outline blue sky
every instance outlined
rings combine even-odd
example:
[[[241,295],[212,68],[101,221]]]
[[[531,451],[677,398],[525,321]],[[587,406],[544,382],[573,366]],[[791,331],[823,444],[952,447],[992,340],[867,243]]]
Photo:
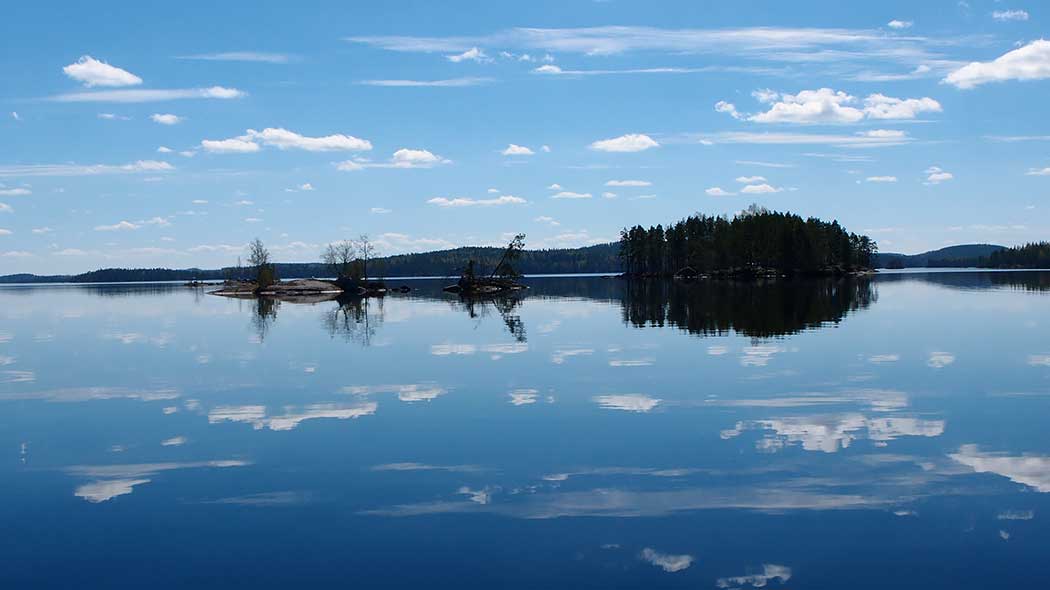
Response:
[[[731,214],[753,203],[839,221],[878,240],[883,251],[915,252],[957,243],[990,242],[1010,245],[1050,237],[1050,52],[1043,5],[1033,1],[830,2],[658,2],[563,0],[558,2],[242,3],[195,2],[57,6],[22,2],[4,8],[0,62],[0,272],[78,272],[104,266],[214,267],[234,262],[248,240],[259,236],[281,261],[312,261],[328,242],[368,233],[385,254],[505,241],[510,233],[527,232],[529,247],[575,246],[615,239],[623,225],[665,223],[695,212]]]

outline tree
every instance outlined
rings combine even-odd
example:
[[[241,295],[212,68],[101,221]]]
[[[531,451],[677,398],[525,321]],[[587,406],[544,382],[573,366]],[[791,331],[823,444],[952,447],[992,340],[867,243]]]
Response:
[[[514,236],[503,253],[502,257],[493,269],[490,278],[497,278],[495,277],[510,279],[518,278],[520,275],[513,267],[512,263],[519,259],[524,248],[525,233],[521,233]]]
[[[337,243],[329,244],[322,254],[321,259],[323,264],[325,264],[331,274],[338,279],[348,279],[355,278],[356,249],[352,241],[345,240]]]
[[[248,264],[255,270],[256,276],[256,282],[259,289],[269,287],[277,281],[276,269],[272,263],[270,253],[259,238],[256,238],[248,244]]]
[[[362,272],[363,278],[368,279],[368,263],[375,256],[376,250],[374,245],[367,234],[361,234],[356,242],[356,247],[358,258],[362,264]]]

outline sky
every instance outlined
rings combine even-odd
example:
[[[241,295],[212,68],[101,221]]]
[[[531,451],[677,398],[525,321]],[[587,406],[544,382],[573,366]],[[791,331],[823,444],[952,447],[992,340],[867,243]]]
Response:
[[[1045,39],[1048,5],[1031,0],[933,0],[926,2],[659,2],[571,0],[516,2],[190,2],[170,3],[12,3],[0,25],[0,272],[69,273],[104,267],[216,267],[233,264],[255,236],[267,243],[277,261],[314,261],[327,243],[368,234],[382,255],[506,241],[524,231],[529,248],[571,247],[616,240],[623,226],[672,222],[695,212],[732,215],[752,204],[834,220],[877,240],[882,251],[913,253],[960,243],[1016,244],[1050,238],[1050,45]]]

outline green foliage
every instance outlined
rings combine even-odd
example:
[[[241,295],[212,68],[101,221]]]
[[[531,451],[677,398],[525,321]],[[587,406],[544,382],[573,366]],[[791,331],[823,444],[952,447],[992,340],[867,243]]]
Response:
[[[868,237],[849,233],[835,221],[829,223],[815,218],[804,219],[795,214],[772,212],[752,205],[749,209],[733,218],[693,215],[665,228],[661,225],[647,228],[638,225],[621,231],[620,257],[624,271],[630,274],[667,276],[688,267],[700,272],[741,271],[769,269],[790,273],[820,272],[830,270],[849,270],[870,268],[873,255],[877,252],[877,244]]]

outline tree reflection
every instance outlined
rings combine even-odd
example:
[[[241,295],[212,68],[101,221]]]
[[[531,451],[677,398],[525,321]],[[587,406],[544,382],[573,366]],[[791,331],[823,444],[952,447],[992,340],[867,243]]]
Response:
[[[260,342],[264,341],[270,329],[276,320],[278,310],[281,304],[280,300],[267,297],[261,297],[253,300],[254,306],[254,312],[252,315],[252,326],[256,333]]]
[[[638,327],[655,326],[672,326],[698,335],[717,335],[727,333],[731,330],[756,338],[783,336],[830,323],[837,323],[850,312],[868,307],[878,299],[872,280],[865,278],[842,278],[820,280],[733,281],[717,280],[690,282],[663,280],[627,281],[624,285],[621,302],[624,322]]]
[[[524,323],[516,310],[521,306],[523,298],[519,291],[509,294],[491,297],[461,296],[452,301],[453,308],[465,310],[470,318],[479,320],[490,315],[493,310],[499,315],[510,333],[517,342],[527,342],[527,337]]]
[[[334,309],[328,310],[322,315],[322,324],[331,337],[339,336],[350,342],[354,342],[364,346],[370,346],[378,328],[382,325],[384,317],[383,297],[341,297],[336,300],[338,304]]]

